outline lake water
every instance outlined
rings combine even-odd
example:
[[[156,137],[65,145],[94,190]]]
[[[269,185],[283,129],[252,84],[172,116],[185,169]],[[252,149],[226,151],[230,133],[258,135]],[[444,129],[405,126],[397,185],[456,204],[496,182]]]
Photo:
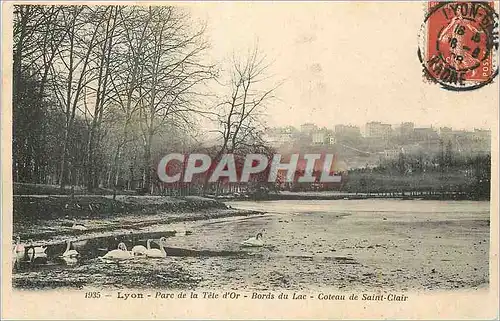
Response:
[[[273,282],[272,273],[278,271],[286,281],[284,286],[313,288],[326,286],[343,288],[386,287],[405,289],[428,289],[474,287],[483,286],[488,283],[489,223],[490,202],[442,201],[374,200],[288,201],[234,202],[228,204],[235,208],[264,211],[271,215],[204,224],[196,233],[198,241],[182,240],[183,245],[201,248],[221,248],[232,251],[239,247],[239,242],[259,232],[263,233],[265,243],[271,248],[254,251],[265,256],[259,264],[242,262],[252,267],[245,272],[240,268],[247,281],[262,289],[278,286],[279,282]]]
[[[141,233],[154,233],[159,237],[162,230],[187,229],[193,234],[167,237],[171,249],[166,260],[136,259],[116,266],[98,262],[94,257],[89,257],[77,266],[64,268],[65,275],[83,282],[86,286],[100,286],[105,279],[110,286],[185,288],[235,289],[259,291],[283,289],[315,290],[325,288],[349,290],[374,288],[408,290],[476,288],[488,286],[489,240],[489,202],[384,200],[338,200],[227,202],[234,208],[257,210],[267,213],[263,215],[220,219],[145,228]],[[259,248],[244,248],[240,242],[261,232],[265,247]],[[17,278],[47,278],[47,272],[42,271],[17,273]],[[49,273],[58,273],[52,267]]]

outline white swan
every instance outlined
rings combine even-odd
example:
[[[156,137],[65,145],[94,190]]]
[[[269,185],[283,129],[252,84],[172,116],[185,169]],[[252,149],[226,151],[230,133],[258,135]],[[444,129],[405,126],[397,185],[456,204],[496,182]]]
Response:
[[[146,255],[147,250],[148,250],[145,246],[141,245],[137,245],[133,247],[131,251],[134,256],[142,256]]]
[[[45,251],[46,251],[47,247],[37,246],[39,247],[30,247],[27,252],[28,252],[28,257],[32,263],[33,262],[36,260],[39,261],[44,261],[45,263],[47,259],[47,255]]]
[[[158,249],[151,249],[150,245],[151,239],[148,239],[147,244],[147,248],[146,255],[147,257],[158,258],[165,258],[167,255],[165,250],[164,247],[166,244],[166,239],[167,238],[163,237],[156,243],[161,247]]]
[[[243,242],[242,243],[243,246],[254,247],[262,247],[264,244],[262,240],[262,233],[259,233],[255,236],[257,237],[252,237],[248,239]]]
[[[77,264],[78,263],[78,259],[75,257],[62,257],[62,259],[66,265],[71,266],[73,266]]]
[[[114,262],[119,261],[130,259],[133,257],[132,253],[128,251],[126,245],[123,243],[119,243],[117,249],[107,252],[103,257],[99,257],[101,260],[106,261],[110,261]]]
[[[16,239],[16,243],[13,248],[13,263],[14,265],[18,265],[20,261],[21,261],[24,259],[25,255],[25,247],[23,243],[21,243],[21,240],[19,236]]]
[[[67,246],[65,251],[62,255],[63,258],[75,258],[79,256],[79,254],[76,250],[72,249],[70,249],[71,245],[71,241],[69,240],[67,240]]]
[[[83,224],[74,222],[72,226],[72,229],[77,230],[78,230],[82,231],[87,230],[87,226],[86,228]]]
[[[14,253],[16,258],[20,258],[20,259],[24,258],[25,252],[25,247],[23,243],[21,243],[21,240],[19,236],[16,239],[16,243],[14,246],[13,253]]]

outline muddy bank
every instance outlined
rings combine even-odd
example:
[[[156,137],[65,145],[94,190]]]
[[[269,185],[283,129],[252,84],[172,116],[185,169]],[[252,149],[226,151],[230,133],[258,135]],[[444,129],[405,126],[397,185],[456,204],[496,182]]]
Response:
[[[174,240],[180,235],[185,237],[193,234],[192,226],[215,220],[258,215],[263,213],[258,211],[234,209],[217,201],[195,197],[178,198],[160,197],[119,197],[115,200],[106,197],[84,196],[72,199],[60,196],[48,197],[15,197],[16,211],[14,225],[14,236],[20,236],[28,251],[29,247],[46,246],[47,262],[39,264],[30,261],[28,253],[23,259],[17,261],[13,269],[12,283],[15,288],[34,289],[58,288],[63,287],[80,288],[91,285],[111,287],[160,288],[170,287],[179,289],[196,287],[202,278],[195,275],[176,261],[185,258],[232,257],[246,257],[245,252],[211,249],[193,249],[173,246],[164,248],[169,254],[177,259],[140,259],[118,264],[109,264],[101,262],[98,257],[113,249],[121,242],[125,243],[129,250],[135,245],[147,246],[147,239],[153,239],[152,248],[159,248],[154,241],[163,236]],[[65,260],[60,256],[65,250],[67,240],[71,240],[71,248],[79,252],[77,263]],[[35,211],[40,214],[22,213],[21,209]],[[75,223],[84,228],[76,230]],[[52,210],[52,215],[42,215]],[[112,208],[116,211],[106,211]]]
[[[66,197],[62,196],[14,196],[13,231],[14,235],[19,235],[23,240],[30,239],[36,241],[47,240],[59,237],[85,235],[117,230],[136,230],[147,226],[161,224],[169,224],[179,222],[204,220],[218,218],[259,214],[261,212],[253,211],[232,209],[220,201],[193,196],[180,198],[147,196],[117,196],[115,200],[111,197],[92,196]]]
[[[201,278],[190,273],[180,264],[174,260],[169,261],[159,265],[158,260],[137,260],[124,263],[119,265],[103,263],[95,259],[81,266],[70,268],[61,268],[53,269],[49,268],[23,272],[14,274],[12,280],[14,288],[31,289],[35,289],[76,288],[80,289],[88,285],[97,286],[108,288],[126,288],[159,289],[169,288],[182,289],[194,289],[199,283]]]
[[[211,199],[193,196],[183,197],[153,196],[127,196],[123,195],[117,196],[115,200],[110,196],[105,196],[85,195],[72,197],[64,196],[47,196],[39,195],[23,196],[19,195],[14,197],[13,203],[14,217],[14,221],[23,220],[33,221],[63,218],[104,218],[108,217],[134,213],[139,214],[151,214],[159,211],[174,212],[187,212],[210,209],[225,209],[228,207],[224,203]]]
[[[227,204],[247,210],[264,212],[268,214],[232,217],[166,224],[157,224],[136,229],[117,229],[110,232],[97,232],[71,238],[74,248],[82,255],[74,265],[70,266],[56,260],[64,250],[64,241],[67,237],[55,236],[51,240],[55,245],[48,245],[49,264],[42,266],[26,266],[14,272],[12,280],[15,288],[32,289],[61,288],[95,288],[109,290],[128,288],[155,289],[223,289],[259,291],[337,289],[345,291],[369,290],[414,291],[470,289],[489,288],[489,202],[455,202],[375,200],[304,201],[236,202]],[[166,236],[166,259],[136,258],[117,264],[101,263],[98,257],[117,247],[117,242],[124,242],[129,250],[134,245],[144,245],[148,238],[155,240]],[[257,248],[242,247],[242,242],[257,233],[262,233],[264,246]],[[191,233],[175,233],[182,229]],[[180,217],[187,213],[176,213]]]

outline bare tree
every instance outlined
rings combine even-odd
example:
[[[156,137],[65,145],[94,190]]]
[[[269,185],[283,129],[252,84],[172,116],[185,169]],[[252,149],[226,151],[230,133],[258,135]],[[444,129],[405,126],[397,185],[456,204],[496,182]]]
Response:
[[[109,6],[101,9],[101,13],[105,20],[101,30],[96,30],[100,35],[99,43],[96,47],[95,57],[94,58],[96,66],[94,70],[96,74],[96,80],[87,86],[92,93],[93,103],[93,108],[89,109],[86,102],[87,92],[84,97],[85,115],[87,120],[90,119],[88,123],[89,130],[87,147],[86,170],[86,179],[87,189],[90,191],[97,186],[98,168],[96,159],[97,147],[99,146],[101,137],[101,126],[105,107],[110,105],[114,97],[114,93],[110,88],[110,81],[111,73],[114,71],[112,62],[114,50],[116,43],[115,39],[117,26],[120,22],[118,18],[121,8],[117,6]]]
[[[68,32],[58,24],[63,6],[15,5],[14,10],[13,36],[14,40],[13,53],[13,107],[15,116],[22,115],[22,124],[17,124],[13,142],[14,148],[14,167],[15,179],[24,179],[31,180],[33,176],[40,178],[39,169],[45,165],[40,163],[41,156],[45,153],[38,142],[42,125],[39,121],[42,114],[42,102],[45,96],[45,90],[49,74],[57,49]],[[19,96],[26,93],[27,82],[36,83],[35,92],[30,93],[31,98],[39,101],[35,104],[26,104],[26,97]]]
[[[207,65],[200,62],[200,55],[208,48],[207,43],[203,41],[204,27],[193,32],[186,14],[176,7],[149,7],[149,18],[151,22],[149,26],[149,41],[146,47],[143,64],[143,81],[139,87],[140,106],[139,111],[144,153],[143,164],[143,186],[146,191],[151,191],[152,165],[151,148],[155,134],[168,124],[170,126],[179,126],[190,121],[190,114],[203,112],[195,103],[197,95],[201,94],[199,85],[214,77],[213,66]]]
[[[222,142],[214,158],[217,162],[224,153],[236,153],[240,150],[244,151],[251,147],[259,148],[264,146],[262,139],[263,123],[263,110],[274,96],[274,93],[278,85],[269,82],[268,70],[270,66],[266,59],[266,56],[259,53],[257,46],[247,54],[247,56],[243,61],[233,58],[230,73],[230,80],[227,86],[230,91],[217,106],[218,112],[217,120],[219,129],[217,131]],[[206,180],[205,186],[208,185]]]
[[[93,49],[98,45],[98,33],[94,31],[106,20],[97,13],[98,8],[91,8],[83,6],[73,6],[63,12],[63,23],[69,30],[67,38],[57,50],[57,54],[58,58],[51,68],[55,95],[60,105],[65,116],[64,133],[60,169],[60,176],[59,183],[62,190],[67,183],[68,169],[68,162],[68,146],[71,136],[74,122],[77,110],[82,104],[82,94],[89,83],[95,80],[95,76],[92,73],[93,69],[91,62]]]
[[[40,95],[42,95],[49,70],[55,56],[56,49],[60,44],[67,33],[58,26],[58,19],[63,7],[53,6],[17,5],[14,11],[15,15],[13,33],[14,41],[13,64],[14,88],[19,81],[19,78],[23,72],[27,73],[28,78],[41,75]]]
[[[121,165],[120,161],[123,149],[130,139],[130,128],[139,106],[138,89],[142,82],[143,69],[142,64],[144,60],[145,47],[150,35],[148,32],[150,21],[147,8],[141,7],[131,7],[129,8],[122,8],[119,13],[120,19],[123,23],[120,28],[121,39],[117,56],[117,61],[120,65],[116,72],[110,76],[110,81],[115,95],[114,102],[118,107],[121,114],[121,127],[120,134],[117,138],[112,167],[114,171],[113,185],[115,192],[119,181],[121,170]]]
[[[204,39],[204,26],[198,27],[190,21],[189,11],[178,7],[114,6],[29,6],[16,6],[14,33],[14,107],[16,120],[15,135],[16,148],[15,172],[20,174],[19,167],[27,173],[14,176],[25,181],[32,181],[33,168],[44,166],[49,167],[50,182],[59,184],[62,190],[68,183],[85,185],[89,191],[103,183],[116,191],[128,176],[128,187],[136,172],[142,172],[143,184],[148,190],[151,186],[153,158],[157,156],[171,133],[180,131],[190,137],[195,130],[194,122],[199,115],[207,112],[201,104],[207,95],[204,84],[215,76],[214,67],[203,63],[203,55],[208,46]],[[31,132],[35,125],[50,133],[53,141],[47,142],[41,131]],[[50,147],[50,159],[33,154],[33,150],[43,150]]]
[[[225,152],[234,153],[240,146],[258,143],[260,139],[263,109],[270,99],[274,98],[274,94],[277,84],[266,85],[266,81],[270,79],[266,73],[271,65],[266,62],[266,57],[259,53],[257,46],[249,54],[243,62],[233,59],[230,83],[230,95],[226,98],[218,105],[219,111],[218,121],[220,129],[218,131],[222,138],[222,144],[218,156]]]

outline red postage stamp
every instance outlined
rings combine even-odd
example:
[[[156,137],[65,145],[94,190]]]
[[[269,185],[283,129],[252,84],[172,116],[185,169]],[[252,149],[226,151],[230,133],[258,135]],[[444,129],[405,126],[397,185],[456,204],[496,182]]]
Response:
[[[498,73],[498,16],[494,8],[494,2],[438,2],[434,1],[428,3],[428,12],[422,25],[420,34],[418,56],[424,68],[425,77],[447,89],[459,91],[477,89],[493,81]]]

